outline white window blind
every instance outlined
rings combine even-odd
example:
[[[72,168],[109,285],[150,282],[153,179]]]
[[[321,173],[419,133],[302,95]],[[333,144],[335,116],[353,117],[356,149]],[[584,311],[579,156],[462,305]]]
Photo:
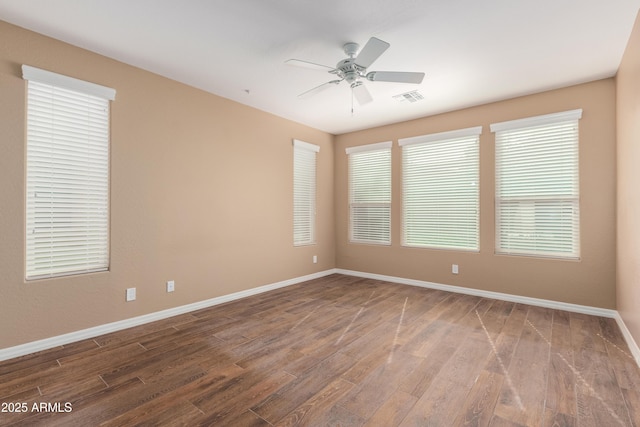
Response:
[[[28,66],[23,66],[23,78],[28,80],[27,101],[26,278],[34,279],[107,270],[109,265],[109,101],[115,99],[115,90]]]
[[[363,146],[351,147],[346,149],[349,161],[349,197],[350,219],[350,241],[355,243],[378,244],[391,244],[391,141]]]
[[[581,117],[582,109],[496,124],[491,125],[491,130],[496,133],[496,253],[541,256],[578,259],[580,255],[579,192],[579,142],[578,121]]]
[[[297,140],[293,140],[294,162],[294,192],[293,197],[294,201],[294,222],[293,229],[295,246],[314,244],[316,242],[315,235],[316,199],[316,153],[319,152],[320,147],[316,145]]]
[[[482,126],[398,140],[402,150],[402,160],[403,222],[402,229],[404,246],[477,251],[479,247],[479,136],[482,131]]]

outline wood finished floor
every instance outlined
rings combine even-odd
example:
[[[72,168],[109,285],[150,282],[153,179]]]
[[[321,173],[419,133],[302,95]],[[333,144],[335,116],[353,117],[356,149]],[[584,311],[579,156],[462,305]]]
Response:
[[[614,320],[482,298],[341,275],[327,277],[0,363],[0,403],[27,402],[28,413],[0,413],[0,425],[128,426],[132,425],[305,426],[640,426],[640,373]],[[72,413],[32,412],[32,405],[42,403],[72,403]]]

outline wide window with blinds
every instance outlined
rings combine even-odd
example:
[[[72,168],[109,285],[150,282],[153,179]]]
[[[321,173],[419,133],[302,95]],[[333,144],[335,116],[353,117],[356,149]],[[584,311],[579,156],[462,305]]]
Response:
[[[402,150],[402,245],[412,247],[477,251],[479,247],[479,136],[482,131],[482,126],[398,140]]]
[[[580,256],[579,168],[578,156],[579,152],[578,122],[582,114],[582,109],[500,123],[491,125],[491,131],[495,132],[496,184],[496,252],[502,254],[526,255],[576,259]]]
[[[316,243],[315,229],[316,207],[316,155],[319,151],[320,147],[316,145],[297,140],[293,140],[293,147],[294,156],[293,167],[293,185],[294,189],[293,194],[294,213],[293,224],[294,246],[308,245]]]
[[[108,270],[109,263],[109,104],[115,97],[115,90],[24,65],[23,78],[28,81],[27,99],[26,228],[26,276],[27,280]]]
[[[391,239],[391,141],[360,146],[346,148],[349,165],[349,200],[350,222],[349,238],[351,242],[358,243],[390,245]]]

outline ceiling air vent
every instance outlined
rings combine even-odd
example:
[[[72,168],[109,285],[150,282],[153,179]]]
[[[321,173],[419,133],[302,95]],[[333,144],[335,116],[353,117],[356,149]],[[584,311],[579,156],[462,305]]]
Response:
[[[424,99],[424,96],[418,91],[416,90],[404,93],[393,96],[394,99],[400,102],[408,102],[412,103],[417,102]]]

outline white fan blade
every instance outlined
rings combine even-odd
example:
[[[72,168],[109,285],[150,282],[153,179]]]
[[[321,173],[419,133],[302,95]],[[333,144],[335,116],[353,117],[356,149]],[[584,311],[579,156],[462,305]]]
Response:
[[[352,90],[355,97],[359,105],[363,105],[372,102],[373,98],[368,90],[365,85],[360,82],[352,85]]]
[[[419,72],[400,72],[378,71],[367,73],[366,78],[371,81],[397,82],[402,83],[409,83],[420,84],[425,76],[425,73]]]
[[[300,60],[296,59],[290,59],[286,61],[285,60],[285,64],[295,66],[324,71],[332,71],[336,68],[328,66],[307,61]]]
[[[333,80],[328,82],[327,82],[313,88],[302,93],[298,95],[298,98],[307,98],[312,96],[318,93],[323,91],[328,88],[332,85],[336,85],[340,83],[342,80]]]
[[[378,59],[381,54],[389,48],[390,44],[374,37],[371,37],[367,43],[362,49],[356,58],[355,61],[356,64],[364,68],[368,68],[374,61]]]

